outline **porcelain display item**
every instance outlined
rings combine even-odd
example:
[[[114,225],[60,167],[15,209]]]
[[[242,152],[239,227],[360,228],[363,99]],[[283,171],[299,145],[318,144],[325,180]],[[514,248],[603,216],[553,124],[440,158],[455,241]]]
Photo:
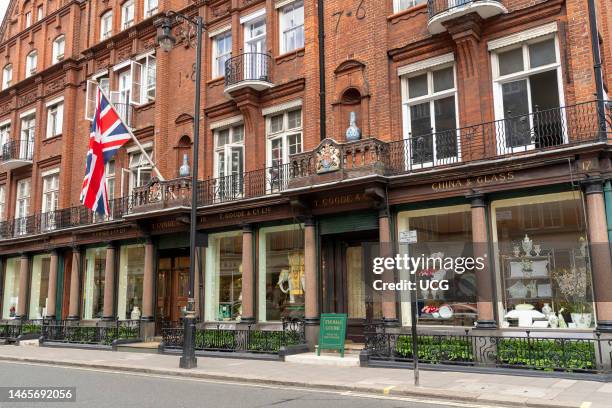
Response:
[[[541,245],[539,244],[534,244],[533,249],[534,252],[536,256],[540,256],[541,250]]]
[[[520,255],[520,247],[517,245],[513,247],[513,254],[515,257],[519,257]]]
[[[549,326],[552,328],[557,328],[559,324],[559,320],[557,316],[553,313],[548,318]]]
[[[132,319],[130,320],[139,320],[141,316],[141,312],[138,306],[134,306],[131,312],[130,318]]]
[[[533,247],[533,241],[529,238],[527,234],[526,234],[522,241],[522,248],[526,255],[527,256],[531,256],[531,254]]]
[[[179,175],[182,177],[186,177],[190,175],[190,167],[188,161],[188,154],[185,153],[183,157],[183,162],[179,169]]]
[[[525,298],[527,294],[528,290],[528,288],[521,282],[523,281],[519,281],[515,283],[515,284],[508,288],[508,292],[509,292],[512,298]]]
[[[552,315],[554,315],[552,307],[547,303],[544,303],[544,305],[541,310],[544,315],[548,318]]]
[[[353,110],[349,115],[349,126],[346,131],[346,140],[350,142],[359,140],[361,137],[361,132],[359,128],[357,127],[356,122],[356,114]]]
[[[452,317],[454,313],[452,308],[450,305],[446,305],[441,306],[439,310],[439,313],[440,317],[445,318],[450,318]]]
[[[592,314],[590,313],[571,313],[572,322],[575,323],[576,328],[588,328],[591,326],[592,320]]]

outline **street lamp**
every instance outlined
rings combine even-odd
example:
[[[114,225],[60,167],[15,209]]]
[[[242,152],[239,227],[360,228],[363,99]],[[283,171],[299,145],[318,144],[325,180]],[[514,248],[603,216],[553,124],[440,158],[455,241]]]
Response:
[[[201,58],[202,54],[202,36],[204,29],[204,25],[202,16],[191,17],[169,10],[159,24],[157,40],[160,47],[166,52],[170,52],[176,43],[176,39],[172,33],[172,24],[171,17],[182,20],[196,27],[197,40],[196,45],[195,88],[193,143],[193,157],[191,191],[190,238],[189,292],[187,308],[184,318],[184,335],[183,350],[180,362],[180,368],[194,368],[198,365],[195,355],[195,325],[196,321],[194,292],[195,272],[195,265],[197,222],[197,185],[200,117]]]

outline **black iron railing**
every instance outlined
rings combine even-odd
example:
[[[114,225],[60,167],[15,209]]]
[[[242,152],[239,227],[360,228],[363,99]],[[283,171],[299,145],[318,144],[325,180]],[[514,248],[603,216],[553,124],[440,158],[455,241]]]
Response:
[[[82,325],[77,321],[53,321],[47,322],[43,325],[41,334],[44,342],[55,342],[64,343],[87,344],[110,345],[117,340],[136,340],[140,339],[140,321],[136,320],[117,320],[113,322],[100,322],[93,326]]]
[[[246,328],[222,329],[221,325],[196,329],[195,350],[207,351],[242,352],[275,354],[279,352],[282,347],[305,344],[305,334],[303,321],[298,319],[283,321],[281,330],[268,330],[258,329],[249,324]],[[162,327],[163,349],[179,349],[183,347],[183,327],[179,324],[173,324]]]
[[[473,335],[467,329],[464,334],[434,333],[419,333],[417,344],[419,362],[434,364],[461,365],[519,369],[527,369],[557,372],[612,373],[610,359],[612,351],[612,340],[601,338],[599,332],[592,338],[552,337],[535,337],[528,330],[525,335],[503,336],[489,336]],[[370,360],[404,362],[412,362],[414,358],[412,335],[408,334],[387,333],[383,325],[367,326],[365,337],[365,350]]]
[[[34,142],[31,140],[12,140],[4,143],[1,148],[1,161],[3,162],[11,160],[16,160],[31,161],[33,156],[34,146]]]
[[[16,319],[10,320],[0,321],[0,339],[4,340],[15,341],[20,336],[41,334],[43,325],[48,321],[41,319],[33,319],[27,320]]]
[[[231,86],[243,81],[259,81],[270,82],[269,72],[271,57],[270,55],[262,53],[244,53],[229,59],[225,62],[225,87]]]
[[[447,11],[456,9],[462,6],[468,5],[474,3],[478,3],[484,0],[428,0],[427,5],[429,18],[433,17],[440,13]],[[502,4],[501,0],[485,0],[491,2],[496,2]]]

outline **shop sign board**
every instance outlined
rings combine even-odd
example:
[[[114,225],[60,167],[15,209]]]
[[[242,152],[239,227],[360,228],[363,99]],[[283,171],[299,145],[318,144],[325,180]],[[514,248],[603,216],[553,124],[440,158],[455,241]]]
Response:
[[[321,314],[320,319],[320,330],[319,334],[317,355],[320,355],[321,349],[338,350],[343,358],[344,356],[344,352],[346,336],[347,314]]]

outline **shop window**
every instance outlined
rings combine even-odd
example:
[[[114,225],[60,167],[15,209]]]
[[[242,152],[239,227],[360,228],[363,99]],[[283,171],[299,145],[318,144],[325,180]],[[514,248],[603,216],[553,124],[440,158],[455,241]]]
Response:
[[[49,254],[35,255],[32,261],[32,275],[30,287],[30,293],[29,316],[30,319],[41,319],[49,315],[55,315],[54,311],[47,310],[49,278],[50,270],[50,261],[51,259]]]
[[[124,30],[130,27],[134,24],[134,0],[126,0],[121,7],[121,25],[123,30]]]
[[[6,89],[12,85],[13,70],[12,65],[12,64],[8,64],[3,68],[2,85],[2,90]]]
[[[304,318],[304,232],[301,225],[292,225],[263,228],[259,230],[259,321],[279,321],[286,317],[297,318]]]
[[[209,245],[206,250],[205,317],[205,321],[223,321],[238,320],[242,314],[242,235],[240,231],[209,235]]]
[[[458,118],[456,103],[456,90],[454,65],[448,65],[425,71],[418,72],[403,77],[404,94],[404,115],[407,120],[405,139],[409,150],[410,161],[409,166],[417,168],[446,164],[456,162],[459,158]]]
[[[232,38],[231,31],[227,31],[227,32],[216,35],[213,39],[213,65],[212,69],[213,73],[213,78],[221,77],[225,75],[225,67],[226,61],[230,59],[232,54]]]
[[[394,13],[398,13],[404,10],[406,10],[415,6],[426,2],[426,0],[393,0],[393,9]]]
[[[513,326],[540,328],[587,328],[594,325],[591,274],[584,210],[580,193],[559,193],[496,201],[492,203],[493,232],[499,276],[498,298],[503,300],[500,309],[502,327]]]
[[[122,246],[120,252],[120,266],[118,288],[118,318],[121,320],[130,320],[134,315],[134,318],[140,318],[142,311],[144,268],[145,251],[143,245],[132,245]]]
[[[280,53],[282,54],[304,47],[304,3],[301,1],[296,1],[281,8],[279,16],[280,36]]]
[[[38,51],[34,50],[27,55],[26,60],[26,68],[25,77],[27,78],[37,73],[37,52]]]
[[[543,147],[555,146],[566,142],[564,126],[563,111],[559,108],[562,104],[563,98],[559,49],[556,36],[543,39],[539,38],[496,50],[492,53],[493,65],[494,96],[496,119],[503,121],[496,125],[498,154],[503,154]]]
[[[62,101],[54,103],[48,106],[47,107],[47,128],[46,137],[48,138],[56,136],[62,134],[63,128],[63,118],[64,104],[62,99]]]
[[[53,43],[52,54],[52,62],[55,63],[62,61],[64,59],[65,47],[65,35],[61,35],[55,39]]]
[[[16,317],[17,311],[19,291],[19,280],[20,258],[17,257],[13,258],[7,258],[4,277],[3,294],[2,315],[2,319],[11,319]]]
[[[476,290],[476,262],[466,261],[474,258],[471,217],[471,210],[469,206],[452,206],[402,212],[398,214],[398,237],[400,253],[415,259],[423,259],[415,274],[420,287],[417,292],[418,306],[417,313],[419,324],[436,325],[472,326],[477,319]],[[402,291],[401,298],[403,325],[409,324],[410,310],[410,291]],[[428,281],[448,281],[448,290],[441,290],[434,286],[428,286]],[[400,280],[416,279],[403,268],[400,272]]]
[[[106,250],[103,246],[96,248],[88,248],[85,253],[84,273],[83,282],[83,292],[82,297],[83,301],[82,316],[83,320],[97,319],[101,318],[103,313],[104,292],[105,280]]]
[[[227,199],[241,197],[243,192],[244,152],[244,125],[229,127],[215,131],[215,167],[216,187],[216,199],[223,201]]]
[[[111,10],[102,15],[100,22],[100,40],[102,41],[107,39],[112,36],[113,24],[113,15]]]

